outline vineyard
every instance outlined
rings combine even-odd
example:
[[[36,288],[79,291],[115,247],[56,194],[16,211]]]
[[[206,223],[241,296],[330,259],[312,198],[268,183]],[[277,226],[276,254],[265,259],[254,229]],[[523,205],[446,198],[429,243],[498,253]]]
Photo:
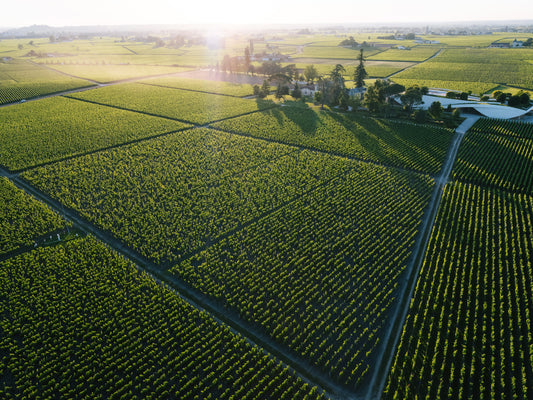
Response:
[[[514,192],[533,194],[533,141],[533,124],[510,121],[500,121],[488,119],[479,119],[467,135],[459,151],[457,161],[452,172],[453,178],[457,180],[498,187]]]
[[[189,126],[183,123],[98,105],[60,97],[54,97],[11,107],[0,109],[0,163],[12,170],[18,170],[108,147],[134,140],[182,129]]]
[[[533,198],[527,195],[507,193],[496,189],[486,189],[466,183],[454,183],[447,185],[415,293],[383,399],[415,398],[492,399],[498,398],[515,399],[531,399],[533,395],[533,341],[531,319],[533,308],[533,273],[531,261],[533,257]]]
[[[222,302],[231,309],[236,309],[243,318],[262,327],[275,340],[284,344],[343,384],[357,388],[365,380],[396,294],[395,290],[408,261],[424,208],[428,202],[432,186],[431,179],[414,174],[397,172],[361,163],[352,170],[231,235],[209,248],[178,264],[172,271],[190,285]]]
[[[166,88],[136,83],[131,83],[106,87],[74,94],[70,97],[154,115],[166,117],[197,124],[205,124],[209,122],[272,107],[272,103],[265,101],[253,101],[225,96],[194,92],[171,88]]]
[[[139,77],[167,74],[172,74],[188,70],[185,68],[181,68],[169,66],[135,65],[96,65],[72,64],[70,65],[56,65],[50,66],[55,70],[72,75],[87,79],[90,79],[101,83],[105,83],[114,81]]]
[[[0,255],[16,249],[22,246],[32,245],[35,239],[54,230],[65,227],[65,223],[54,213],[41,203],[36,201],[17,188],[4,177],[0,177],[0,203],[2,206],[0,209]]]
[[[242,84],[218,81],[200,80],[175,77],[166,77],[164,78],[155,78],[147,80],[143,80],[142,83],[151,85],[162,86],[173,88],[184,89],[209,93],[220,94],[237,97],[242,97],[252,95],[253,91],[252,85],[248,84]]]
[[[0,104],[15,102],[24,99],[29,99],[50,93],[54,93],[67,90],[90,86],[93,84],[81,79],[72,78],[39,66],[22,61],[12,61],[10,62],[0,62]]]
[[[268,397],[283,399],[320,399],[325,398],[317,389],[304,382],[291,371],[214,320],[204,312],[198,311],[166,286],[158,284],[134,266],[91,237],[52,247],[40,248],[0,263],[0,331],[0,397],[4,399],[29,398],[132,399],[263,399]]]
[[[66,205],[75,209],[91,221],[112,233],[143,255],[163,265],[173,262],[222,236],[226,233],[302,195],[353,167],[354,162],[348,160],[248,138],[244,138],[208,129],[195,129],[140,143],[61,162],[27,172],[24,178]]]
[[[421,62],[426,60],[436,54],[439,50],[439,48],[431,47],[416,46],[406,50],[390,49],[383,52],[368,56],[368,61],[375,60],[400,61],[404,61]]]
[[[401,72],[394,77],[394,81],[406,85],[411,82],[430,87],[446,88],[455,90],[470,91],[480,95],[489,91],[499,85],[512,85],[528,89],[533,89],[533,66],[526,60],[531,58],[532,51],[528,50],[514,50],[510,52],[503,49],[446,49],[435,58]]]
[[[252,114],[212,124],[212,126],[224,130],[285,143],[333,153],[340,155],[414,170],[436,175],[440,170],[446,150],[451,139],[451,131],[433,126],[412,125],[408,123],[358,117],[349,115],[315,111],[310,109],[292,108],[285,107]]]

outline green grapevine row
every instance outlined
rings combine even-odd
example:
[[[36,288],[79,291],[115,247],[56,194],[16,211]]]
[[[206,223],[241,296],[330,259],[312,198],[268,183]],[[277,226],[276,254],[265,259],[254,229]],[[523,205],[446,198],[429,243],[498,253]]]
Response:
[[[359,162],[355,168],[269,215],[225,238],[215,245],[176,265],[171,271],[193,287],[223,303],[227,307],[238,311],[242,318],[258,325],[277,341],[284,344],[341,383],[358,389],[365,380],[396,294],[395,290],[409,259],[423,211],[431,195],[432,181],[429,177],[396,171]]]
[[[304,146],[319,150],[385,164],[407,168],[436,175],[440,170],[446,151],[451,139],[451,131],[440,128],[413,125],[370,118],[363,118],[350,115],[284,107],[244,116],[215,123],[213,127],[257,137],[266,138],[291,144]]]
[[[498,134],[502,135],[528,139],[533,139],[533,124],[524,121],[508,120],[502,120],[486,118],[479,118],[476,122],[468,131],[471,132],[489,134]]]
[[[253,94],[253,90],[252,85],[248,84],[230,83],[231,82],[203,80],[173,77],[166,77],[162,78],[155,78],[147,80],[143,80],[141,83],[152,85],[166,86],[171,88],[186,89],[209,93],[214,93],[228,95],[238,97],[248,96]]]
[[[526,131],[522,130],[523,125],[517,123],[507,126],[513,133],[507,130],[505,135],[489,133],[476,129],[468,133],[465,137],[458,152],[457,160],[452,173],[454,179],[484,185],[496,186],[511,191],[533,194],[533,138],[530,134],[532,127]],[[500,123],[496,123],[495,127],[488,130],[497,130]]]
[[[197,124],[205,124],[209,122],[271,107],[271,102],[250,100],[170,88],[159,87],[135,83],[110,86],[73,94],[71,97],[147,113],[181,120]]]
[[[202,128],[177,133],[131,145],[54,164],[26,172],[23,177],[67,206],[75,209],[94,223],[109,231],[142,254],[161,264],[177,261],[184,255],[206,245],[226,233],[276,208],[337,176],[354,165],[353,161],[307,151],[299,151],[284,145],[234,135],[209,129]]]
[[[316,388],[305,383],[293,373],[203,312],[198,311],[165,286],[157,284],[133,265],[89,236],[53,247],[40,248],[0,263],[0,395],[2,399],[38,398],[43,399],[73,398],[84,399],[324,399],[324,395]]]
[[[0,109],[0,163],[14,171],[53,161],[69,156],[76,155],[145,137],[182,129],[189,126],[183,123],[136,113],[60,97],[56,97]]]
[[[447,184],[409,313],[396,354],[383,399],[445,398],[462,399],[533,399],[533,265],[533,197],[522,194],[513,194],[463,183]]]
[[[84,80],[69,77],[42,67],[38,66],[22,61],[15,60],[7,63],[0,63],[0,104],[3,104],[31,98],[50,93],[58,92],[82,87],[91,86],[91,83]]]
[[[0,177],[0,222],[0,254],[8,252],[22,246],[32,245],[34,239],[40,236],[65,226],[65,225],[58,215],[17,188],[6,178]]]

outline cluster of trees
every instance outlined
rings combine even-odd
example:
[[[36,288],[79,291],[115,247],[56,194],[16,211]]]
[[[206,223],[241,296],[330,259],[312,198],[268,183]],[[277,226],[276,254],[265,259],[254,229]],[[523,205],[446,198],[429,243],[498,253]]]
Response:
[[[365,41],[361,42],[363,43],[359,43],[352,37],[354,36],[350,36],[348,39],[344,39],[344,40],[340,42],[338,46],[349,47],[350,47],[354,48],[359,46],[363,47],[367,47],[368,45],[369,44]]]
[[[530,98],[530,93],[525,91],[521,90],[514,95],[497,90],[493,92],[493,98],[497,100],[498,102],[502,103],[506,103],[510,106],[515,107],[529,107],[531,99]]]

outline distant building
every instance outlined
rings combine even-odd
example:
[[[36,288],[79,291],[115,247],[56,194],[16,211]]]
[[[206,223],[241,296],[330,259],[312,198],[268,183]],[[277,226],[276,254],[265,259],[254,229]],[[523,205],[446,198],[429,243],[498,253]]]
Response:
[[[519,41],[515,38],[511,44],[511,47],[515,48],[519,47],[523,47],[523,41]]]
[[[305,85],[300,87],[301,92],[303,96],[306,96],[313,97],[316,91],[317,91],[316,84],[307,84]]]

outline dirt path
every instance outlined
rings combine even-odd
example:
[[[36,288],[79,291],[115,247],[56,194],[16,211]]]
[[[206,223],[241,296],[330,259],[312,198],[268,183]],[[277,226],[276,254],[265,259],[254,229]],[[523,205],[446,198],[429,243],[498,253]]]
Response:
[[[392,316],[383,339],[381,352],[376,363],[376,368],[369,385],[366,400],[380,399],[384,389],[393,358],[400,338],[418,277],[436,218],[442,195],[443,189],[448,180],[455,161],[460,144],[466,132],[481,117],[475,116],[468,116],[456,130],[445,159],[440,175],[435,178],[435,187],[422,223],[420,233],[413,250],[412,262],[407,267],[406,276],[402,281],[399,288],[398,302]]]

